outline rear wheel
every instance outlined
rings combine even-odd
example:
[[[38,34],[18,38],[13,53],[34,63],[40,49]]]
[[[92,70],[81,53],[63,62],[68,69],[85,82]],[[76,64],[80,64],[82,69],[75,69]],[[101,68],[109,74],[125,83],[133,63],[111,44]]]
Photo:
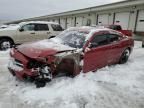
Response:
[[[13,43],[14,44],[12,40],[8,39],[0,39],[0,50],[6,50],[12,47]]]
[[[119,61],[120,64],[123,64],[127,62],[130,55],[130,51],[131,50],[127,49],[122,53],[122,55]]]

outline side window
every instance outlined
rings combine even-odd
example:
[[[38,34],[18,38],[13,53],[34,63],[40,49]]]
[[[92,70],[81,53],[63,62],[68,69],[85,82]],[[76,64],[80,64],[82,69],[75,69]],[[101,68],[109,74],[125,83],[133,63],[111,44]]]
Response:
[[[56,24],[51,24],[52,29],[55,31],[63,31],[63,29],[60,25]]]
[[[96,45],[98,46],[107,45],[109,43],[108,38],[108,36],[106,35],[96,35],[91,42],[92,43],[98,44]]]
[[[34,31],[34,24],[26,24],[28,25],[24,25],[21,29],[23,29],[25,31]]]
[[[47,24],[35,24],[35,31],[49,31],[49,29]]]
[[[118,41],[120,37],[121,36],[119,36],[115,34],[109,34],[109,39],[110,43],[113,42]]]

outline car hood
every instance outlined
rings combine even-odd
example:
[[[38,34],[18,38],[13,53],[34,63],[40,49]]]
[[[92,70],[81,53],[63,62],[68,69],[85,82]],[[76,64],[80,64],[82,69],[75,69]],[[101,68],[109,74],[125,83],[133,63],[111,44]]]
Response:
[[[17,30],[19,26],[11,26],[6,28],[0,29],[0,36],[8,36],[16,33],[16,29]]]
[[[57,54],[57,53],[67,51],[71,51],[76,49],[59,43],[55,43],[49,40],[41,40],[43,41],[39,41],[31,43],[24,44],[17,47],[17,50],[26,56],[32,58],[44,57]]]
[[[5,28],[0,29],[0,31],[9,31],[16,30],[21,26],[17,25],[15,26],[9,26]]]

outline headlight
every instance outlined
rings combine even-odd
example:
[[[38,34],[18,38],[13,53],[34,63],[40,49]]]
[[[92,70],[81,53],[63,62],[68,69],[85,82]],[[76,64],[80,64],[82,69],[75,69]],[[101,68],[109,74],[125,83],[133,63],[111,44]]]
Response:
[[[27,67],[28,69],[37,68],[40,66],[40,63],[34,60],[30,60],[27,64]]]

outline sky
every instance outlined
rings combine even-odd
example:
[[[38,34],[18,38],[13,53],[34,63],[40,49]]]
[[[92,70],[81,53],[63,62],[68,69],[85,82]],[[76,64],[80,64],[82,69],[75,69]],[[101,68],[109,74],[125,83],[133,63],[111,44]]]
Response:
[[[95,6],[106,4],[112,3],[115,2],[124,1],[122,0],[0,0],[0,20],[16,20],[21,19],[34,17],[46,15],[57,13],[68,11],[84,8]]]

